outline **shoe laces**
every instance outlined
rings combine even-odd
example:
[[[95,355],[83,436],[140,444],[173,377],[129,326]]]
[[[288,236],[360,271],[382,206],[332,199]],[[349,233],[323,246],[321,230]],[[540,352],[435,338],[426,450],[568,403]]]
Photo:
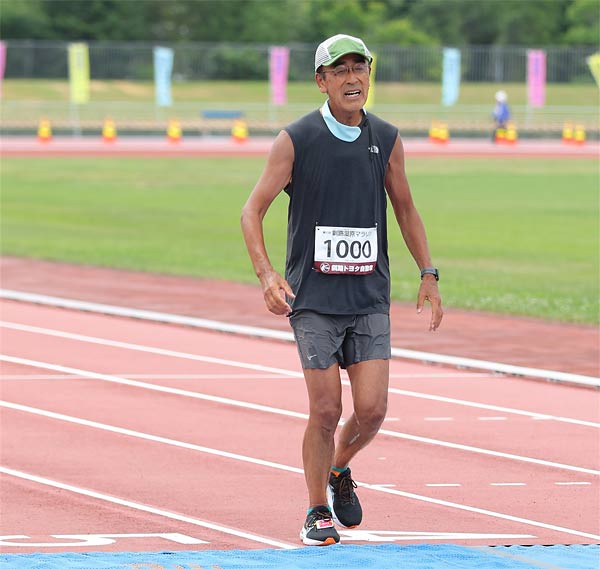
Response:
[[[339,496],[342,503],[349,503],[354,504],[356,496],[354,490],[357,486],[353,479],[348,475],[340,478],[338,490]]]
[[[332,515],[328,509],[319,510],[313,511],[309,514],[307,519],[306,526],[309,527],[315,524],[317,520],[328,520],[332,519]]]

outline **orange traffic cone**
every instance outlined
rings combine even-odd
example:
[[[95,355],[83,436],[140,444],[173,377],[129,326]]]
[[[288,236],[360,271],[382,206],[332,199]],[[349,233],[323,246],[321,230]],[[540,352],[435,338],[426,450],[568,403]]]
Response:
[[[562,139],[563,143],[568,144],[570,144],[574,142],[574,138],[573,127],[571,123],[564,123],[562,134]]]
[[[577,145],[581,145],[585,144],[586,140],[586,134],[584,126],[580,124],[579,124],[575,126],[573,137],[573,142]]]
[[[433,121],[429,130],[429,141],[438,144],[444,144],[448,142],[449,138],[449,132],[448,128],[447,123],[442,122],[438,121]]]
[[[439,136],[438,143],[444,144],[448,143],[450,136],[448,127],[447,123],[441,123],[441,125],[438,132]]]
[[[495,135],[494,140],[497,144],[502,144],[506,143],[507,132],[506,128],[502,127],[498,127],[495,131]]]
[[[231,132],[233,141],[239,143],[243,143],[247,141],[248,137],[248,128],[246,122],[240,119],[234,120],[233,126]]]
[[[432,121],[429,131],[429,141],[433,143],[437,143],[439,136],[439,123],[436,121]]]
[[[103,124],[102,134],[102,138],[105,143],[112,143],[116,140],[117,136],[117,132],[115,122],[110,118],[106,118]]]
[[[179,143],[182,137],[182,132],[180,122],[177,120],[173,119],[169,121],[167,129],[167,137],[168,141],[172,143]]]
[[[508,123],[507,127],[506,132],[505,140],[506,144],[512,145],[516,144],[518,138],[516,126],[512,123]]]
[[[45,143],[49,142],[52,138],[51,122],[47,119],[44,118],[40,120],[37,134],[39,142]]]

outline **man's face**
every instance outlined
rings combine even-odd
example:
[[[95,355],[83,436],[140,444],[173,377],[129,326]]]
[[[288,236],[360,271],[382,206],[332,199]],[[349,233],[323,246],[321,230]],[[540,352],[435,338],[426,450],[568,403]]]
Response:
[[[316,80],[321,92],[328,94],[332,110],[336,109],[342,112],[353,113],[361,110],[364,106],[368,97],[370,69],[368,62],[361,56],[357,54],[349,54],[339,58],[333,65],[322,67],[322,72],[316,74]]]

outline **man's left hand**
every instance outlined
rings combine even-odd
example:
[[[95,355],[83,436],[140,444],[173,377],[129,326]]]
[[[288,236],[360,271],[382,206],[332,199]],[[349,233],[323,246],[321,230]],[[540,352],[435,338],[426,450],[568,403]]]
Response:
[[[423,305],[426,300],[430,302],[432,307],[432,314],[429,329],[429,331],[435,331],[439,326],[443,317],[443,311],[437,283],[434,276],[428,274],[423,276],[418,293],[417,306],[417,313],[421,313],[423,309]]]

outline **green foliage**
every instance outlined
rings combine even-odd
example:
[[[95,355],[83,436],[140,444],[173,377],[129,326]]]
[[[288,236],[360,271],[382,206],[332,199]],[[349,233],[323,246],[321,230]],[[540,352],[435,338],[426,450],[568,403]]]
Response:
[[[560,37],[564,20],[566,8],[569,2],[565,0],[539,0],[535,2],[512,2],[514,10],[503,11],[500,15],[501,28],[498,35],[498,43],[509,45],[523,44],[523,39],[527,38],[527,44],[539,46],[556,44],[560,42]]]
[[[23,39],[49,39],[53,37],[50,20],[43,8],[41,0],[18,1],[12,0],[0,0],[0,38]]]
[[[266,53],[260,53],[254,49],[246,49],[242,46],[233,46],[229,45],[218,48],[213,56],[212,66],[219,78],[228,79],[242,79],[247,80],[268,78],[268,58]]]
[[[380,44],[388,44],[400,46],[431,45],[434,43],[433,38],[421,30],[415,29],[411,21],[405,18],[396,19],[383,23],[370,33],[371,43]]]
[[[600,42],[600,0],[575,0],[567,9],[567,16],[568,28],[563,38],[564,43],[572,45],[598,45]]]
[[[486,45],[493,44],[516,45],[553,45],[559,43],[565,26],[565,11],[574,0],[538,0],[534,1],[512,0],[489,0],[478,2],[471,0],[420,0],[411,4],[410,18],[425,31],[446,45]]]
[[[599,0],[262,0],[0,0],[0,36],[7,39],[116,40],[140,40],[178,43],[194,41],[227,42],[290,43],[294,42],[317,43],[324,38],[337,33],[348,33],[361,36],[368,42],[402,45],[489,45],[493,44],[538,45],[574,44],[597,45],[599,40],[598,26]]]
[[[256,283],[239,228],[239,212],[263,167],[265,158],[35,158],[2,158],[2,253],[7,254],[133,269],[225,279]],[[443,274],[442,291],[446,306],[543,317],[572,322],[598,323],[598,172],[595,160],[527,160],[432,158],[408,158],[407,168],[414,198],[426,226],[432,255]],[[416,291],[416,269],[390,212],[390,251],[393,299],[413,302]],[[284,270],[287,196],[280,194],[265,217],[265,234],[268,251],[278,270]]]
[[[3,38],[14,39],[98,40],[106,39],[115,40],[132,40],[148,38],[149,23],[154,13],[157,3],[136,0],[0,0],[1,17],[0,22],[0,33]]]

